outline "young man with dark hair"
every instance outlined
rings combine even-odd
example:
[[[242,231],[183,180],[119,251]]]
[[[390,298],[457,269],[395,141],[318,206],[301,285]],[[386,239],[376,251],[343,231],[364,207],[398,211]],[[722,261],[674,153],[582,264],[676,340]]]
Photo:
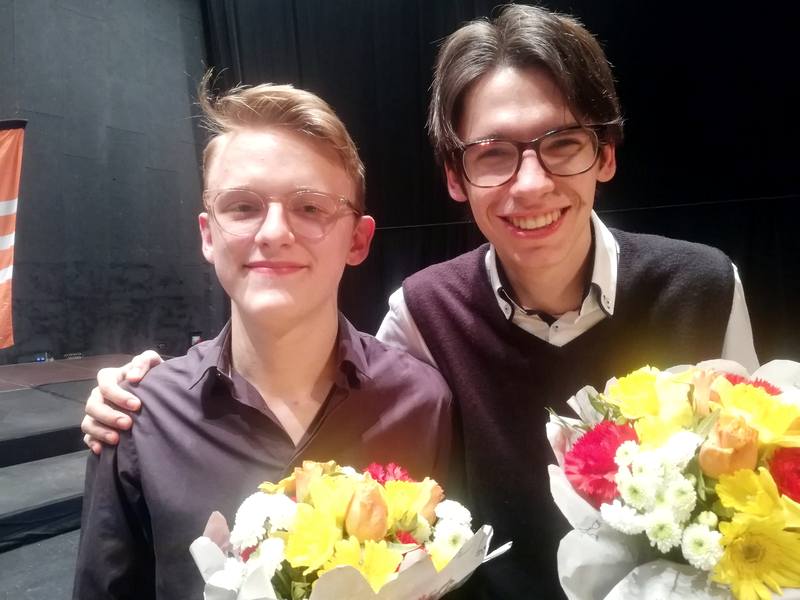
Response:
[[[493,524],[497,540],[514,540],[510,554],[479,569],[469,586],[471,598],[556,598],[563,595],[556,570],[556,544],[568,526],[551,499],[546,465],[554,460],[545,436],[546,406],[564,411],[566,399],[585,384],[600,386],[612,375],[628,372],[647,362],[660,367],[723,356],[754,370],[757,364],[744,294],[735,267],[720,251],[697,244],[608,229],[592,210],[597,184],[611,180],[616,170],[615,146],[622,140],[622,118],[609,63],[594,37],[575,19],[535,7],[510,5],[493,21],[477,20],[462,27],[444,41],[437,60],[428,123],[432,145],[445,170],[449,194],[457,201],[469,203],[475,221],[490,244],[409,277],[393,296],[378,337],[438,367],[453,391],[463,444],[466,484],[477,520]],[[108,433],[98,422],[112,423],[115,413],[96,393],[88,402],[84,430],[97,438]],[[104,393],[120,404],[130,398],[106,384]],[[103,374],[107,384],[124,378],[129,369]],[[135,367],[146,366],[146,356]]]

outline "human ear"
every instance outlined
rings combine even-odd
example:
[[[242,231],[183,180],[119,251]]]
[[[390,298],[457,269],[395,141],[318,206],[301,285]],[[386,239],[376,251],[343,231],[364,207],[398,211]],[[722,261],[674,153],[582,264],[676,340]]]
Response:
[[[597,180],[600,182],[606,182],[612,179],[616,171],[616,163],[615,146],[612,144],[606,144],[601,146],[599,160],[599,169],[597,175]]]
[[[367,258],[372,240],[374,235],[376,225],[374,219],[370,216],[365,215],[358,218],[352,234],[350,248],[347,259],[347,264],[353,266],[360,264]]]
[[[466,194],[461,173],[448,161],[446,161],[444,166],[447,182],[448,192],[452,199],[458,202],[464,202],[468,200],[467,194]]]
[[[212,264],[214,263],[213,256],[213,240],[210,225],[210,218],[207,212],[203,212],[198,215],[198,221],[201,237],[203,255],[207,261]]]

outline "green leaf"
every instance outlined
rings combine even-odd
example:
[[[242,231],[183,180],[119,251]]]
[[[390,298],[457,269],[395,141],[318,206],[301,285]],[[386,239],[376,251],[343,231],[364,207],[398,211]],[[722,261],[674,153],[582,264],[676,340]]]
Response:
[[[704,417],[694,426],[694,432],[698,435],[705,439],[712,430],[720,415],[720,410],[715,410],[715,411]]]

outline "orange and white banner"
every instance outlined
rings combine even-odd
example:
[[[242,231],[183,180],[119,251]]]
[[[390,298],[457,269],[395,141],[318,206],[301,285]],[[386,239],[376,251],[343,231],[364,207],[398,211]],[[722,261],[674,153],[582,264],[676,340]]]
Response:
[[[17,206],[21,168],[25,121],[21,120],[0,121],[0,349],[13,346],[12,279]]]

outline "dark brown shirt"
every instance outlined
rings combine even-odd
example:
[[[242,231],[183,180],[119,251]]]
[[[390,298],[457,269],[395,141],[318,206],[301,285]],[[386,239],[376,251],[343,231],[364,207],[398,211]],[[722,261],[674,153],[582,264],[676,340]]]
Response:
[[[216,339],[193,346],[186,355],[155,367],[133,391],[142,399],[142,408],[131,431],[122,433],[118,447],[105,447],[100,457],[89,455],[81,534],[73,598],[84,600],[125,598],[202,599],[203,581],[188,552],[189,544],[202,533],[211,511],[220,510],[232,525],[237,506],[265,480],[276,482],[304,460],[332,460],[361,469],[372,461],[402,463],[417,479],[428,475],[442,481],[448,469],[452,433],[451,394],[437,370],[354,329],[342,316],[339,323],[337,380],[302,441],[296,446],[255,390],[246,380],[228,368],[229,325]]]

